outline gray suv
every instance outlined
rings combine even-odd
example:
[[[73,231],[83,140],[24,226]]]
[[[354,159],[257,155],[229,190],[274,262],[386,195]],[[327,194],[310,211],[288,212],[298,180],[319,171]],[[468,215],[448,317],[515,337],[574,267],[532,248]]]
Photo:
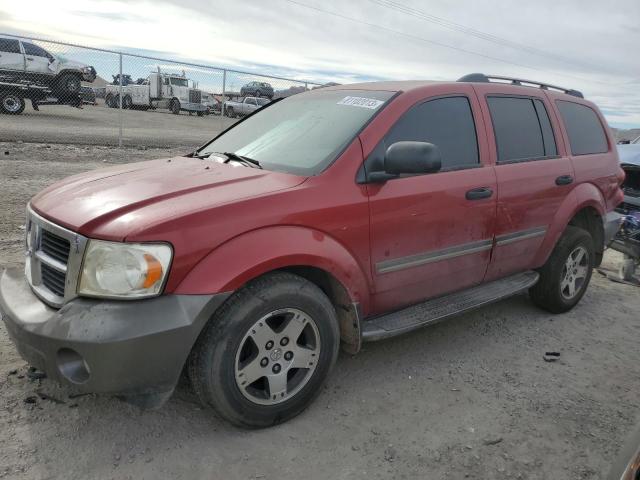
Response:
[[[251,82],[241,87],[241,96],[246,96],[265,97],[271,99],[274,95],[274,90],[272,86],[268,83],[264,82]]]

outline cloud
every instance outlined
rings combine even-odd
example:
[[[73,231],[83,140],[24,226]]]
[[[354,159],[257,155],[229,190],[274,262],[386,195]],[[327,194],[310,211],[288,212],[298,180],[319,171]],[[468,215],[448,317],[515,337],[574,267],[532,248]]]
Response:
[[[453,9],[449,0],[432,0],[427,4],[419,0],[396,0],[401,4],[475,29],[531,47],[525,50],[513,48],[503,42],[487,41],[381,5],[371,0],[296,0],[312,9],[286,0],[257,1],[249,0],[204,1],[200,0],[102,0],[79,4],[33,0],[26,2],[0,0],[0,11],[11,13],[0,17],[0,30],[20,31],[99,46],[155,52],[183,60],[253,71],[263,70],[279,76],[345,82],[367,79],[454,79],[474,71],[535,79],[580,90],[607,110],[608,120],[640,124],[640,114],[635,107],[640,104],[639,28],[640,4],[637,0],[620,0],[613,9],[610,3],[593,0],[518,2],[516,7],[512,0],[460,0]],[[331,11],[337,15],[326,14],[316,9]]]

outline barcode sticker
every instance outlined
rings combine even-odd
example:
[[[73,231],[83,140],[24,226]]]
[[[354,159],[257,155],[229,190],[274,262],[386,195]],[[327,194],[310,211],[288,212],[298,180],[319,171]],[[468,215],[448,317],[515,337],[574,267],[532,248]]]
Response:
[[[371,98],[351,96],[347,96],[340,100],[337,104],[341,105],[345,105],[365,108],[372,109],[376,109],[385,102]]]

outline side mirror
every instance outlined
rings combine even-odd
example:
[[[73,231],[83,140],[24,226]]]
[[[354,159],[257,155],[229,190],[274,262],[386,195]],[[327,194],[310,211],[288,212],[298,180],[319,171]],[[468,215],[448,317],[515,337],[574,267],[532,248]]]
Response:
[[[371,172],[369,175],[369,181],[374,182],[383,182],[397,177],[403,174],[424,174],[438,172],[441,168],[441,155],[437,146],[433,144],[425,142],[409,141],[400,141],[389,146],[385,154],[384,163],[384,171],[380,172]]]

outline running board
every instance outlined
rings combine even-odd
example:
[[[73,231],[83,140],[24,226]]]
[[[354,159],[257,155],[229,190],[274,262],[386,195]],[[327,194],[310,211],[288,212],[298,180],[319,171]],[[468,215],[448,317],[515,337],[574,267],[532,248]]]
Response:
[[[440,297],[387,314],[375,317],[364,321],[362,325],[362,341],[376,341],[402,334],[443,320],[447,318],[494,302],[526,290],[538,282],[539,274],[533,271],[528,271]]]

